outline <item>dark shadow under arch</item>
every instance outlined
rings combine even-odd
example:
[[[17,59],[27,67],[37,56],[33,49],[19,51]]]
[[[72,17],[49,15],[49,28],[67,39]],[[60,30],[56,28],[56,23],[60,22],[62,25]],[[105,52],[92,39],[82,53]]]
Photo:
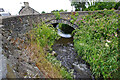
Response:
[[[54,24],[61,23],[66,24],[70,26],[75,29],[78,28],[77,24],[73,24],[69,21],[71,20],[62,19],[56,20],[57,19],[52,19],[44,23],[47,24]]]

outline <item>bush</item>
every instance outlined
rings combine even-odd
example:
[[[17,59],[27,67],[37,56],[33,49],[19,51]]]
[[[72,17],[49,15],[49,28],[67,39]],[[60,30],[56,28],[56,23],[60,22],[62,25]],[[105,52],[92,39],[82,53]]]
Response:
[[[36,61],[36,65],[40,68],[44,69],[46,71],[47,75],[49,75],[53,77],[54,79],[54,77],[58,77],[58,78],[62,76],[62,78],[72,80],[72,74],[66,71],[68,70],[62,66],[61,65],[60,61],[59,61],[55,58],[56,57],[52,55],[43,49],[44,47],[45,49],[47,45],[47,48],[51,49],[51,47],[54,43],[56,39],[57,41],[60,37],[59,35],[58,37],[57,30],[51,25],[47,25],[43,23],[41,25],[37,24],[39,25],[34,25],[34,28],[31,35],[32,39],[31,41],[35,41],[39,47],[38,46],[34,49],[36,50],[34,51],[39,52],[33,55],[36,55],[34,56]],[[38,51],[36,51],[37,50],[38,48]],[[52,66],[51,64],[52,62]],[[55,72],[52,72],[53,71]]]
[[[51,24],[51,27],[43,23],[42,24],[42,25],[37,24],[39,25],[35,26],[34,30],[35,38],[35,39],[39,45],[43,47],[47,46],[51,47],[53,44],[55,40],[60,38],[57,33],[57,32],[53,26]]]
[[[117,10],[120,5],[120,0],[115,6],[114,8]]]
[[[117,2],[96,2],[95,5],[90,6],[87,8],[83,9],[85,12],[87,9],[91,11],[98,10],[104,10],[105,9],[110,10],[115,7],[116,3]]]
[[[93,73],[93,74],[96,78],[100,78],[98,77],[103,76],[105,78],[110,78],[114,77],[112,76],[114,72],[117,72],[119,66],[117,65],[119,64],[118,57],[119,54],[118,49],[118,36],[116,31],[118,26],[118,22],[117,15],[114,11],[107,11],[107,10],[105,11],[97,12],[91,15],[91,14],[87,16],[83,17],[84,23],[78,24],[79,26],[80,24],[79,28],[74,31],[75,35],[74,36],[74,45],[75,49],[80,56],[82,56],[82,60],[83,59],[90,64],[90,67]]]
[[[60,14],[59,12],[53,12],[53,13],[55,16],[57,20],[61,19]]]

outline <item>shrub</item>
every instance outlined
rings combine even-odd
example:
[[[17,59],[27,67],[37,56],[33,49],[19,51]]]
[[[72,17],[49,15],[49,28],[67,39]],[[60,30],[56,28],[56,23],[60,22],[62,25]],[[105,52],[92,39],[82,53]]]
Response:
[[[53,13],[55,16],[57,20],[61,19],[60,14],[59,12],[53,12]]]
[[[120,5],[120,1],[117,3],[116,4],[114,8],[117,10]]]
[[[72,80],[72,75],[69,73],[67,71],[62,65],[61,67],[60,61],[59,61],[55,58],[56,57],[51,55],[51,54],[44,50],[44,47],[45,49],[47,45],[47,48],[51,49],[51,46],[54,44],[55,40],[59,39],[60,37],[59,35],[58,37],[57,30],[51,25],[47,25],[43,23],[40,26],[39,24],[37,25],[34,24],[34,28],[31,34],[32,39],[31,40],[31,41],[35,41],[37,44],[35,49],[31,48],[31,49],[34,49],[30,51],[34,52],[34,55],[31,57],[35,57],[32,59],[34,59],[38,68],[42,71],[44,70],[47,73],[48,77],[55,78],[63,78],[67,79]],[[32,43],[30,47],[34,45]],[[40,46],[37,46],[38,45]]]
[[[73,25],[75,23],[79,14],[78,12],[72,12],[70,16],[71,16],[71,19],[70,21]]]
[[[112,76],[115,71],[116,73],[119,67],[118,64],[119,64],[118,57],[119,54],[118,49],[118,36],[116,31],[118,26],[118,22],[117,15],[114,11],[100,11],[102,12],[97,12],[91,15],[90,15],[83,17],[85,23],[77,24],[80,25],[79,28],[74,31],[75,35],[74,36],[74,45],[75,49],[82,58],[83,59],[90,64],[90,67],[92,71],[96,78],[98,78],[102,75],[105,78],[110,78],[114,77]]]
[[[60,38],[57,33],[56,29],[51,25],[51,28],[49,24],[49,26],[43,23],[41,24],[43,25],[39,25],[38,23],[37,27],[36,25],[34,29],[35,39],[39,45],[43,47],[47,46],[51,47],[53,44],[55,40]]]

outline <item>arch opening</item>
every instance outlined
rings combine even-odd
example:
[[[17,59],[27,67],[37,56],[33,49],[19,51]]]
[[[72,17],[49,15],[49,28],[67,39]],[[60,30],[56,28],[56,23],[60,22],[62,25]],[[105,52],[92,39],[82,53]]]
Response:
[[[61,24],[57,23],[53,23],[55,24],[52,24],[54,28],[57,28],[58,32],[58,33],[61,37],[68,38],[72,37],[72,32],[74,29],[74,28],[67,24],[59,23]]]

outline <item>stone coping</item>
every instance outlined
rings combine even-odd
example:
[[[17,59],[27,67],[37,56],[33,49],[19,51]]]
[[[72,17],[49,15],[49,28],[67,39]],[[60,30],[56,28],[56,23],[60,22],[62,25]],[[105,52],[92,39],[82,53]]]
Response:
[[[15,15],[7,16],[3,16],[1,17],[0,15],[0,22],[1,24],[1,19],[4,19],[14,17],[18,17],[31,16],[39,16],[43,15],[54,14],[52,13],[44,13],[42,14],[35,14],[23,15]],[[97,12],[99,11],[97,11],[72,11],[75,12],[81,13],[85,13],[94,12],[92,13]],[[71,14],[71,12],[60,12],[60,14]],[[118,13],[120,11],[118,10],[113,10]],[[99,10],[102,11],[104,10]]]

